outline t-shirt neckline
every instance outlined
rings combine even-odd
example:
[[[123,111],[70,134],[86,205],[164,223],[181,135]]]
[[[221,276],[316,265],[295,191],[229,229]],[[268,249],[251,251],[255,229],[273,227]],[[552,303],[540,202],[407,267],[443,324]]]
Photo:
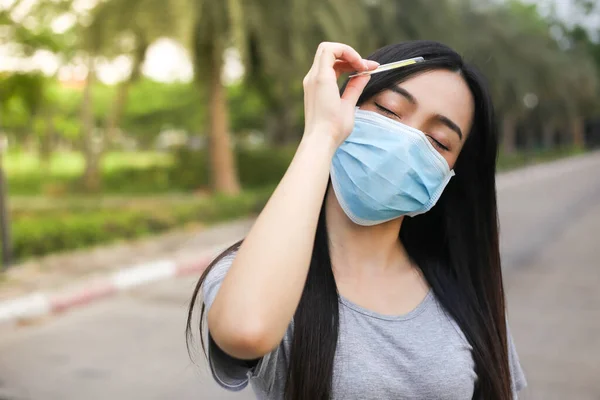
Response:
[[[429,305],[433,302],[434,295],[432,289],[430,288],[427,294],[415,308],[407,313],[399,315],[391,315],[381,314],[363,307],[351,301],[340,294],[339,297],[341,303],[352,310],[372,318],[390,321],[399,321],[408,320],[416,317],[426,310]]]

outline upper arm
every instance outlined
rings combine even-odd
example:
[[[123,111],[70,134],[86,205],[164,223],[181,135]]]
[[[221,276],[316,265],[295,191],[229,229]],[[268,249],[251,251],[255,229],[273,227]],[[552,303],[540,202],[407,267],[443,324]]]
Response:
[[[251,377],[258,377],[265,369],[265,365],[276,355],[277,349],[270,353],[260,358],[253,360],[244,360],[236,358],[228,354],[219,347],[213,339],[208,326],[208,321],[206,317],[213,303],[224,278],[235,257],[235,253],[226,256],[216,263],[208,274],[203,284],[202,289],[203,300],[206,308],[205,321],[208,331],[208,358],[211,372],[215,380],[220,386],[233,391],[241,390],[247,386],[248,382]]]

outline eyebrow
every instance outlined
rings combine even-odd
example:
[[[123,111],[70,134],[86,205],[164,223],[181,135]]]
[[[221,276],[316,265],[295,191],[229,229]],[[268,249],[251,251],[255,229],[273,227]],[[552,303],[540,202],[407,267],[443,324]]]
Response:
[[[445,125],[450,129],[457,133],[462,142],[463,136],[461,129],[451,120],[445,116],[438,114],[436,114],[435,118],[441,123]]]
[[[406,90],[403,88],[399,86],[392,86],[390,89],[391,91],[404,97],[412,104],[416,105],[417,101],[415,97]]]
[[[440,114],[436,114],[435,117],[439,122],[445,125],[450,129],[454,131],[459,137],[461,141],[463,138],[463,134],[459,126],[447,117]],[[405,89],[397,85],[390,88],[391,91],[402,96],[410,103],[416,106],[418,103],[415,97]]]

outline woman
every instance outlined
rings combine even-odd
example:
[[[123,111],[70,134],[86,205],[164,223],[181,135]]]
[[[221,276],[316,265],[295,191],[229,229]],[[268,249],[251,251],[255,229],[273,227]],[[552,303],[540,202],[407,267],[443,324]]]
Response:
[[[192,310],[202,287],[209,335],[208,356],[214,378],[226,389],[239,390],[251,382],[258,399],[514,399],[526,383],[507,327],[499,250],[495,182],[497,139],[491,99],[481,76],[452,49],[433,41],[414,41],[383,47],[365,60],[352,48],[338,43],[321,43],[305,80],[305,132],[291,165],[243,243],[235,244],[212,263],[200,279],[190,306],[187,331],[190,340]],[[426,61],[371,76],[351,77],[340,94],[336,80],[342,72],[376,69],[377,65],[420,56]]]

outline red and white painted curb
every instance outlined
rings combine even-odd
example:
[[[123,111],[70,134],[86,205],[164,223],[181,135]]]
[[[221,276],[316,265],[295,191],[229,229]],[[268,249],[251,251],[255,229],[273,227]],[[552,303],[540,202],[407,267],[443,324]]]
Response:
[[[100,281],[91,282],[77,289],[72,289],[61,292],[47,294],[43,293],[35,293],[16,299],[0,303],[0,324],[26,320],[52,314],[60,313],[72,308],[87,304],[125,290],[153,282],[178,276],[202,273],[213,258],[204,256],[193,262],[178,262],[171,260],[161,260],[142,264],[116,271]]]

